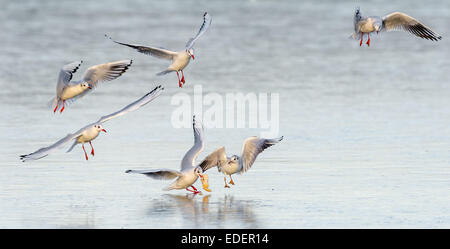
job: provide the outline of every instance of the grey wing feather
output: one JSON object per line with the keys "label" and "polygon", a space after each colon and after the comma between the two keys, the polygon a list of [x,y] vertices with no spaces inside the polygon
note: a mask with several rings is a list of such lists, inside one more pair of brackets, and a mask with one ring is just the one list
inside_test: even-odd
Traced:
{"label": "grey wing feather", "polygon": [[98,82],[103,81],[108,81],[113,80],[117,78],[127,71],[131,65],[133,61],[131,60],[123,60],[101,64],[90,67],[85,73],[83,81],[89,84],[93,87],[96,87]]}
{"label": "grey wing feather", "polygon": [[383,26],[384,30],[388,31],[399,30],[404,30],[409,32],[421,38],[429,40],[438,41],[443,37],[433,31],[428,27],[424,25],[417,20],[411,17],[404,13],[398,12],[394,12],[382,18],[383,22]]}
{"label": "grey wing feather", "polygon": [[241,174],[249,170],[259,154],[265,150],[267,148],[277,143],[283,139],[283,136],[278,138],[272,139],[268,139],[255,137],[251,137],[246,139],[243,144],[242,154],[240,160],[240,168],[241,166],[240,172]]}
{"label": "grey wing feather", "polygon": [[73,78],[73,74],[78,70],[80,66],[83,61],[76,61],[71,63],[64,65],[60,71],[58,79],[57,88],[57,96],[59,97],[62,93],[63,90],[66,85],[70,83],[71,79]]}
{"label": "grey wing feather", "polygon": [[196,122],[195,115],[193,117],[193,126],[194,140],[194,144],[192,147],[184,156],[181,163],[181,170],[190,168],[195,166],[195,161],[198,156],[199,153],[203,150],[204,146],[204,129],[201,123],[197,121]]}
{"label": "grey wing feather", "polygon": [[47,147],[44,147],[32,153],[24,155],[21,155],[20,158],[23,162],[30,160],[37,160],[42,158],[48,156],[50,152],[58,148],[63,146],[73,139],[77,137],[82,133],[79,131],[73,134],[69,134],[55,143]]}
{"label": "grey wing feather", "polygon": [[204,19],[202,24],[196,36],[192,38],[189,39],[185,47],[186,49],[187,50],[188,50],[194,46],[194,44],[199,37],[204,34],[209,27],[212,21],[212,19],[210,15],[206,12],[205,12],[203,16]]}
{"label": "grey wing feather", "polygon": [[177,53],[166,49],[153,47],[147,47],[145,46],[128,44],[120,42],[114,40],[110,37],[105,34],[105,37],[109,38],[112,41],[118,44],[122,45],[127,46],[136,50],[139,52],[149,55],[159,58],[170,60],[173,60],[174,56],[178,55],[177,54]]}
{"label": "grey wing feather", "polygon": [[83,80],[78,82],[85,82],[89,84],[93,89],[87,89],[82,93],[72,98],[71,101],[75,101],[83,97],[97,87],[98,82],[102,82],[114,80],[126,72],[131,65],[133,61],[131,60],[124,60],[102,64],[97,65],[91,67],[85,72]]}
{"label": "grey wing feather", "polygon": [[177,177],[182,176],[182,173],[178,171],[167,169],[154,169],[150,170],[128,170],[124,172],[127,173],[134,173],[143,174],[154,179],[163,180],[169,180]]}
{"label": "grey wing feather", "polygon": [[164,89],[161,85],[159,85],[150,92],[145,95],[139,99],[130,104],[118,111],[108,115],[102,117],[95,123],[103,123],[114,118],[121,116],[129,112],[136,110],[152,101],[160,95]]}
{"label": "grey wing feather", "polygon": [[221,147],[208,155],[199,165],[202,168],[203,172],[204,172],[209,169],[217,166],[220,169],[223,165],[227,163],[227,159],[225,149],[224,147]]}

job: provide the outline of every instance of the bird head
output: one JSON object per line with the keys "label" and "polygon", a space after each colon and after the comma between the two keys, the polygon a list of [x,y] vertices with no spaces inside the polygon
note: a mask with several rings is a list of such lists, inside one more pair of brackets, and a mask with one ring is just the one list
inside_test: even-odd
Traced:
{"label": "bird head", "polygon": [[230,164],[238,163],[239,159],[240,158],[236,155],[234,155],[229,158],[227,163]]}
{"label": "bird head", "polygon": [[84,82],[80,84],[81,88],[86,89],[92,89],[91,85],[87,83]]}
{"label": "bird head", "polygon": [[198,166],[194,169],[194,173],[201,178],[203,177],[203,169],[199,166]]}
{"label": "bird head", "polygon": [[94,128],[99,132],[103,131],[103,132],[107,133],[107,131],[101,126],[103,125],[94,125]]}
{"label": "bird head", "polygon": [[191,59],[195,59],[194,53],[194,49],[192,48],[189,49],[185,51],[189,54],[189,56],[193,58]]}

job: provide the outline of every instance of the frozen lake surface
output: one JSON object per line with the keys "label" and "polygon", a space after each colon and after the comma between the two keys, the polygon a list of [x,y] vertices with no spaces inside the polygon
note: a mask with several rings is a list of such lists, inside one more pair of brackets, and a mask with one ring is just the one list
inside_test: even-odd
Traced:
{"label": "frozen lake surface", "polygon": [[[366,1],[359,4],[364,15],[382,15],[399,10],[419,19],[443,36],[443,40],[435,42],[419,39],[405,32],[384,33],[372,36],[371,47],[359,47],[359,41],[350,40],[355,1],[239,1],[118,1],[89,1],[75,4],[71,1],[2,1],[0,55],[0,148],[0,228],[450,228],[450,60],[448,30],[450,7],[447,1]],[[172,96],[181,91],[192,95],[195,85],[202,85],[204,93],[255,92],[274,92],[280,95],[280,133],[285,139],[260,155],[250,171],[234,178],[236,185],[229,189],[223,189],[223,176],[215,170],[208,171],[212,192],[194,196],[178,191],[165,192],[161,189],[170,182],[157,181],[140,175],[124,174],[127,169],[156,168],[178,169],[181,159],[193,142],[192,129],[173,129],[169,117],[176,107],[170,104]],[[64,64],[81,59],[85,62],[73,79],[79,79],[88,66],[115,60],[135,59],[128,72],[115,81],[105,84],[89,95],[74,103],[61,115],[56,115],[45,105],[54,95],[58,71]],[[18,156],[51,144],[103,115],[117,110],[154,88],[159,83],[167,89],[158,99],[139,110],[105,124],[108,134],[102,134],[94,142],[96,155],[87,162],[80,146],[67,154],[62,149],[41,160],[21,163]],[[157,78],[156,73],[165,69],[168,63],[117,45],[104,38],[105,32],[119,41],[178,49],[197,31],[205,9],[214,17],[211,28],[196,44],[196,57],[185,70],[186,86],[179,90],[175,73]],[[207,147],[200,155],[201,159],[220,146],[225,146],[229,154],[239,153],[244,138],[261,133],[259,129],[206,129]]]}

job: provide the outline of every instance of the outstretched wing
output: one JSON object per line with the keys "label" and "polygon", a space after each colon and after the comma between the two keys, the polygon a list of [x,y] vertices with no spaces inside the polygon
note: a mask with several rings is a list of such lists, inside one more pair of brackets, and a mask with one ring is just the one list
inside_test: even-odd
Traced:
{"label": "outstretched wing", "polygon": [[112,38],[105,34],[105,37],[109,38],[112,41],[118,44],[130,47],[138,51],[139,52],[149,55],[159,58],[163,59],[172,60],[177,54],[178,53],[165,49],[161,48],[149,47],[138,45],[127,44],[113,40]]}
{"label": "outstretched wing", "polygon": [[199,37],[204,34],[209,27],[212,21],[212,19],[210,15],[206,12],[205,12],[203,16],[204,19],[202,24],[196,36],[188,40],[188,41],[185,48],[187,50],[191,49],[194,45],[194,44]]}
{"label": "outstretched wing", "polygon": [[63,66],[59,74],[57,86],[57,96],[59,97],[62,93],[63,90],[66,85],[70,83],[71,79],[73,78],[73,74],[78,70],[82,62],[83,61],[76,61],[69,64]]}
{"label": "outstretched wing", "polygon": [[173,170],[167,169],[154,169],[150,170],[128,170],[124,172],[127,173],[134,173],[143,174],[154,179],[163,180],[169,180],[177,177],[182,176],[181,172]]}
{"label": "outstretched wing", "polygon": [[398,30],[402,29],[411,33],[421,38],[429,40],[437,41],[443,38],[438,34],[433,31],[429,28],[421,23],[417,20],[409,16],[404,13],[399,12],[395,12],[383,17],[384,29],[387,31]]}
{"label": "outstretched wing", "polygon": [[42,158],[48,156],[50,152],[65,145],[69,142],[78,137],[83,132],[87,129],[93,125],[94,124],[90,124],[80,129],[76,132],[71,134],[69,134],[55,143],[47,147],[42,148],[32,153],[24,155],[21,155],[20,158],[23,162],[30,160],[37,160]]}
{"label": "outstretched wing", "polygon": [[227,159],[225,149],[224,147],[221,147],[208,155],[199,165],[202,169],[204,173],[207,170],[216,166],[220,168],[221,167],[225,164],[227,163]]}
{"label": "outstretched wing", "polygon": [[247,171],[252,165],[256,159],[257,156],[267,148],[277,143],[283,139],[283,136],[278,138],[272,139],[268,139],[255,137],[251,137],[246,139],[243,144],[242,154],[240,160],[240,165],[241,169],[240,170],[241,174]]}
{"label": "outstretched wing", "polygon": [[200,152],[203,150],[204,146],[204,130],[202,124],[195,119],[195,114],[193,117],[193,124],[194,140],[194,144],[192,147],[184,156],[181,163],[181,170],[187,169],[195,166],[195,160]]}
{"label": "outstretched wing", "polygon": [[113,80],[117,78],[127,71],[127,69],[132,65],[132,60],[123,60],[102,64],[96,65],[89,68],[85,73],[83,81],[91,85],[91,87],[96,87],[98,82],[104,81],[108,81]]}
{"label": "outstretched wing", "polygon": [[118,111],[108,115],[102,117],[95,123],[103,123],[114,118],[121,116],[129,112],[136,110],[152,101],[160,95],[164,89],[164,88],[160,85],[139,99],[130,104]]}

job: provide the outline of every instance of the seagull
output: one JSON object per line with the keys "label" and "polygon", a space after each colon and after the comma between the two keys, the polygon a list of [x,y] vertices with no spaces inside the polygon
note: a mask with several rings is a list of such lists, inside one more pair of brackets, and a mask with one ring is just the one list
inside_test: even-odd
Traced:
{"label": "seagull", "polygon": [[23,162],[30,160],[37,160],[47,156],[52,151],[57,148],[61,147],[67,144],[68,142],[73,141],[72,145],[67,152],[70,152],[77,144],[81,143],[85,156],[86,160],[88,160],[88,156],[84,147],[84,143],[89,142],[91,149],[91,155],[94,156],[94,149],[91,142],[93,140],[98,136],[101,131],[106,132],[102,125],[105,122],[123,115],[127,113],[138,109],[143,106],[147,104],[160,95],[164,88],[160,85],[139,99],[120,110],[111,114],[102,117],[97,121],[86,126],[71,134],[69,134],[55,143],[47,147],[42,148],[32,153],[25,155],[21,155],[20,158]]}
{"label": "seagull", "polygon": [[257,156],[267,148],[279,142],[283,139],[283,136],[277,138],[271,139],[261,138],[254,136],[246,139],[243,144],[241,156],[234,155],[230,157],[227,157],[224,147],[219,148],[207,156],[199,165],[205,173],[209,169],[216,166],[218,167],[218,171],[224,174],[225,189],[230,187],[226,181],[226,175],[230,176],[230,180],[229,184],[235,185],[231,175],[239,172],[241,174],[249,170],[255,161]]}
{"label": "seagull", "polygon": [[[159,76],[167,74],[171,72],[176,72],[179,82],[180,89],[185,82],[183,70],[189,64],[191,57],[193,60],[195,59],[193,47],[195,43],[206,31],[209,27],[211,23],[212,19],[210,15],[206,11],[203,16],[203,23],[200,28],[197,34],[194,38],[190,38],[186,44],[185,49],[181,51],[176,52],[172,51],[162,48],[141,46],[142,45],[133,45],[120,42],[113,40],[112,38],[105,34],[105,36],[114,42],[118,44],[130,47],[137,50],[139,52],[159,58],[163,59],[172,60],[172,64],[168,68],[168,69],[157,74]],[[182,77],[180,80],[179,73],[181,71]]]}
{"label": "seagull", "polygon": [[[143,174],[154,179],[163,180],[170,180],[176,178],[176,180],[168,186],[162,190],[185,189],[195,194],[202,193],[199,191],[193,185],[197,180],[199,176],[206,191],[211,192],[207,188],[208,184],[205,180],[205,176],[201,167],[195,165],[195,161],[199,153],[203,150],[204,146],[204,133],[203,126],[195,121],[195,114],[193,118],[194,144],[190,150],[185,154],[181,162],[181,167],[180,171],[168,169],[161,169],[139,170],[128,170],[124,173],[134,173]],[[193,189],[189,189],[190,186]]]}
{"label": "seagull", "polygon": [[360,39],[360,46],[362,45],[363,39],[363,34],[366,33],[368,37],[366,44],[370,47],[370,33],[376,31],[377,33],[381,31],[385,31],[404,30],[409,32],[421,38],[429,40],[438,41],[443,37],[436,33],[426,26],[415,19],[402,12],[394,12],[383,17],[376,16],[362,17],[359,7],[355,10],[354,23],[354,32],[351,37],[355,39]]}
{"label": "seagull", "polygon": [[76,61],[62,67],[60,72],[56,89],[56,97],[51,100],[50,104],[55,106],[53,112],[55,113],[61,105],[60,113],[64,112],[66,101],[69,100],[74,100],[83,96],[89,92],[99,84],[97,82],[114,80],[123,74],[132,65],[132,60],[122,60],[118,61],[96,65],[91,67],[86,71],[82,80],[76,81],[71,81],[74,73],[78,70],[83,61]]}

